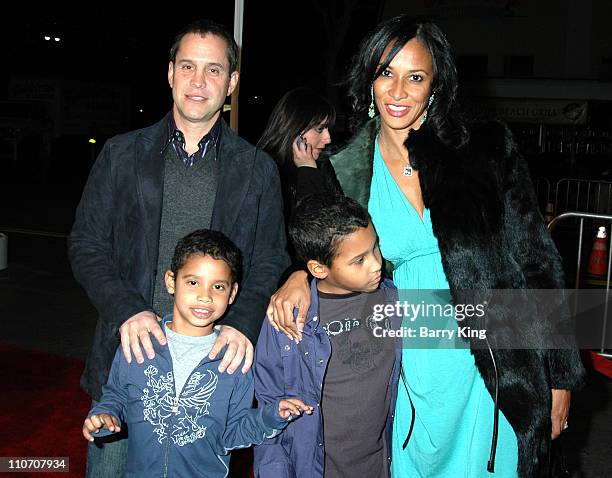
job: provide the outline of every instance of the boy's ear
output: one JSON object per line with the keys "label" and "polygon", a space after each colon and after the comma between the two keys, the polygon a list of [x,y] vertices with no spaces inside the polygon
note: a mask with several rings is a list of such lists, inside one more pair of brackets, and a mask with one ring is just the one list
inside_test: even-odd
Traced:
{"label": "boy's ear", "polygon": [[167,290],[170,295],[173,295],[175,291],[175,278],[173,272],[168,270],[165,274],[165,279],[164,277],[166,288]]}
{"label": "boy's ear", "polygon": [[236,282],[234,282],[232,286],[232,289],[230,294],[229,301],[228,303],[231,304],[234,302],[238,289],[238,283]]}
{"label": "boy's ear", "polygon": [[309,260],[306,265],[310,273],[316,278],[322,280],[326,278],[329,274],[329,270],[327,266],[315,260]]}

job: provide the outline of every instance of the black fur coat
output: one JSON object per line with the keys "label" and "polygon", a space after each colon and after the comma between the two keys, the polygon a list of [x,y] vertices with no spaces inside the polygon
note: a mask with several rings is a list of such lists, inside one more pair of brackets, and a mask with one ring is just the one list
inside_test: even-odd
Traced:
{"label": "black fur coat", "polygon": [[[463,303],[462,290],[527,289],[563,289],[564,275],[559,255],[537,209],[535,196],[526,165],[520,155],[508,129],[500,123],[492,122],[475,125],[471,128],[469,144],[460,151],[446,148],[426,125],[412,132],[406,143],[412,165],[418,172],[425,206],[429,209],[434,233],[438,240],[444,269],[455,303]],[[585,373],[577,349],[567,348],[554,350],[532,347],[517,350],[493,346],[498,372],[499,406],[516,433],[519,453],[518,472],[521,477],[539,476],[546,472],[551,429],[551,389],[575,389],[583,382]],[[377,122],[372,119],[348,146],[320,165],[325,189],[339,184],[345,194],[367,207],[371,182],[375,138],[378,128]],[[543,337],[550,328],[535,304],[526,301],[523,305],[521,326],[526,337]],[[472,351],[478,369],[490,393],[494,398],[495,374],[489,349],[472,343]],[[515,319],[516,311],[511,304],[499,304],[486,311],[487,327],[498,331],[501,338],[505,326]]]}

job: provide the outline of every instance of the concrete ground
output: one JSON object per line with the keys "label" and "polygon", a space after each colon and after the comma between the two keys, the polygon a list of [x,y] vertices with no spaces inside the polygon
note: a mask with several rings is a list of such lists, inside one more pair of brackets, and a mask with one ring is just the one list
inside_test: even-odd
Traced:
{"label": "concrete ground", "polygon": [[[91,342],[96,319],[96,314],[85,293],[73,279],[66,255],[65,239],[61,237],[50,237],[25,234],[9,233],[9,267],[0,273],[0,315],[3,319],[0,343],[13,345],[81,359],[85,358]],[[564,433],[563,444],[573,473],[564,476],[595,478],[612,476],[612,381],[595,372],[591,372],[587,386],[582,390],[574,394],[569,429]]]}

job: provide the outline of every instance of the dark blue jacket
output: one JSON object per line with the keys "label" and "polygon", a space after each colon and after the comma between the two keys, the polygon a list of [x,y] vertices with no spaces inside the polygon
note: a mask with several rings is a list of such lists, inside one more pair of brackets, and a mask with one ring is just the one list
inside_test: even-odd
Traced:
{"label": "dark blue jacket", "polygon": [[[178,398],[175,392],[171,357],[167,346],[160,346],[153,340],[156,354],[152,361],[146,357],[142,365],[133,360],[129,365],[118,347],[100,403],[91,409],[88,415],[106,413],[116,416],[129,428],[126,477],[227,477],[231,449],[244,448],[278,434],[288,423],[278,415],[278,400],[257,409],[252,409],[254,388],[252,373],[219,373],[217,369],[222,357],[211,360],[206,356],[188,378]],[[104,428],[95,436],[103,436],[110,433]],[[171,320],[171,316],[166,316],[164,323]]]}
{"label": "dark blue jacket", "polygon": [[[282,333],[276,331],[264,320],[255,352],[254,374],[256,398],[260,404],[272,403],[282,397],[300,397],[306,404],[314,406],[313,414],[300,416],[278,436],[256,447],[254,451],[254,466],[255,476],[261,478],[323,478],[324,465],[323,424],[320,406],[323,382],[331,352],[331,342],[323,327],[319,325],[318,298],[316,285],[317,281],[313,280],[311,286],[311,304],[304,327],[302,342],[296,344]],[[385,430],[389,465],[391,458],[390,448],[394,408],[396,399],[401,357],[401,339],[397,339],[396,357],[389,383],[391,392],[390,407]],[[381,285],[385,302],[394,304],[397,300],[397,290],[391,281],[385,280]],[[399,328],[399,318],[392,317],[392,328]],[[381,389],[381,401],[385,395]]]}
{"label": "dark blue jacket", "polygon": [[[164,171],[164,153],[169,144],[167,116],[153,126],[117,136],[106,142],[92,169],[76,213],[75,222],[68,241],[68,251],[75,277],[88,294],[99,315],[92,347],[81,382],[83,389],[97,400],[105,383],[119,339],[118,330],[127,319],[139,312],[152,309],[159,243]],[[210,228],[222,232],[238,246],[243,256],[243,275],[240,294],[221,324],[234,326],[255,344],[270,296],[275,290],[282,271],[289,265],[286,244],[280,185],[276,165],[268,155],[239,137],[221,119],[221,130],[218,147],[219,175]]]}

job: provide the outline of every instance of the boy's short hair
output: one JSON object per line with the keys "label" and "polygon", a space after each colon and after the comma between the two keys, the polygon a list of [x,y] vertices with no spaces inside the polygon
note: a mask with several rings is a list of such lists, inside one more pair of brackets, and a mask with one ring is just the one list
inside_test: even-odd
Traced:
{"label": "boy's short hair", "polygon": [[354,200],[345,196],[331,195],[311,195],[298,203],[291,219],[289,227],[289,235],[298,258],[305,263],[310,260],[315,260],[329,267],[337,253],[339,245],[344,236],[351,234],[357,229],[369,227],[370,219],[368,212]]}
{"label": "boy's short hair", "polygon": [[242,266],[242,259],[241,252],[236,245],[221,232],[207,229],[200,229],[190,233],[178,241],[173,256],[171,264],[171,271],[176,276],[178,272],[185,264],[191,255],[197,254],[209,256],[217,260],[223,260],[230,268],[232,282],[236,282],[240,279]]}

